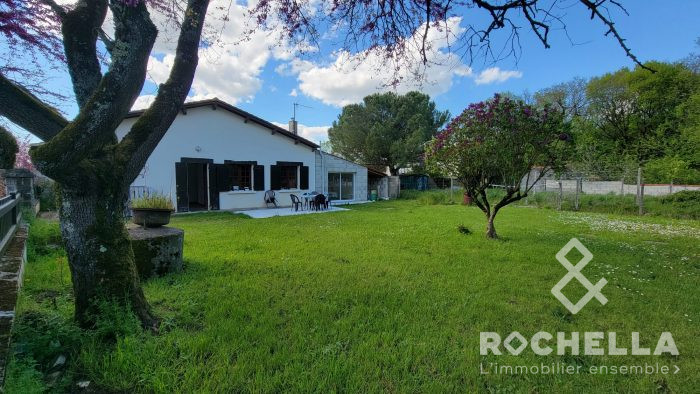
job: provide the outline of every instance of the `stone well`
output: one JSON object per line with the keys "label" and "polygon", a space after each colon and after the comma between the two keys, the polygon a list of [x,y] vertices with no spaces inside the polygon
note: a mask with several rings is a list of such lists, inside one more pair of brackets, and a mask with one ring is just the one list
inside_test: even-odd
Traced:
{"label": "stone well", "polygon": [[161,227],[144,229],[143,227],[134,225],[129,225],[128,230],[135,258],[135,263],[141,279],[146,279],[155,276],[162,276],[168,273],[177,272],[181,271],[183,264],[182,260],[183,252],[184,231],[180,229],[165,226]]}

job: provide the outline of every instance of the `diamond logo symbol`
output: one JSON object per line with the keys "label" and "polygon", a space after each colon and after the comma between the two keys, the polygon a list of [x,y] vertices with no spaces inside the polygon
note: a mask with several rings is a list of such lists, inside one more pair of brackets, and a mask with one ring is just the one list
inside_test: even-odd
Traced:
{"label": "diamond logo symbol", "polygon": [[[556,255],[556,259],[568,270],[567,274],[551,289],[551,293],[573,314],[578,313],[591,299],[596,298],[603,306],[608,302],[607,298],[601,293],[601,289],[607,284],[607,280],[603,277],[594,285],[581,273],[582,269],[592,260],[593,256],[591,252],[576,238],[572,238]],[[575,279],[589,291],[575,304],[568,299],[561,291],[568,283]],[[574,266],[565,256],[574,248],[582,254],[582,259]]]}

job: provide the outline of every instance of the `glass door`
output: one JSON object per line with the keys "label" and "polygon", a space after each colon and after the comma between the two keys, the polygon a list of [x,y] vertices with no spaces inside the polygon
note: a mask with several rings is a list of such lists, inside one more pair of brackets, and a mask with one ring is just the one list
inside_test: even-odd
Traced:
{"label": "glass door", "polygon": [[340,200],[340,173],[328,173],[328,198],[331,200]]}
{"label": "glass door", "polygon": [[354,200],[354,190],[353,173],[341,173],[341,184],[340,182],[341,189],[341,200]]}
{"label": "glass door", "polygon": [[330,200],[354,200],[354,173],[328,173],[328,196]]}

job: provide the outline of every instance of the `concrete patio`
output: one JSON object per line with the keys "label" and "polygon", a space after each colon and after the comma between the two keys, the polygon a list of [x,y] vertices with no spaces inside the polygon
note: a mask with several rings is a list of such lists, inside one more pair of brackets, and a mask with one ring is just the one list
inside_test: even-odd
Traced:
{"label": "concrete patio", "polygon": [[272,208],[268,208],[245,210],[232,211],[238,214],[243,214],[255,219],[268,218],[278,216],[287,216],[311,214],[316,214],[334,212],[346,211],[349,209],[332,206],[329,209],[317,211],[311,210],[302,210],[296,211],[290,207]]}

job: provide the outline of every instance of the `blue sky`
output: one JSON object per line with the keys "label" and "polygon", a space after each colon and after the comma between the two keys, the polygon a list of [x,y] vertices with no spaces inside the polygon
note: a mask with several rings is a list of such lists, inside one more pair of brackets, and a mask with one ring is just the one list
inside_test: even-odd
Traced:
{"label": "blue sky", "polygon": [[[380,91],[382,73],[367,65],[355,69],[346,62],[340,62],[331,41],[322,42],[321,52],[312,56],[299,57],[287,48],[273,48],[265,35],[257,35],[250,42],[235,46],[220,46],[200,55],[200,64],[191,94],[192,98],[218,97],[272,122],[286,124],[292,114],[292,103],[297,102],[312,108],[300,108],[297,115],[304,136],[317,141],[325,139],[325,130],[338,116],[342,105],[360,100],[364,95]],[[498,92],[508,91],[516,93],[531,92],[577,77],[592,77],[624,67],[634,67],[632,62],[613,38],[604,36],[605,30],[599,21],[590,21],[579,6],[563,10],[573,45],[562,31],[551,31],[551,48],[545,50],[533,34],[523,29],[521,36],[522,52],[517,60],[510,58],[494,64],[476,58],[472,64],[455,60],[450,67],[437,67],[428,73],[437,82],[417,87],[407,83],[399,87],[399,93],[414,88],[431,94],[439,109],[448,109],[454,116],[470,103],[487,98]],[[626,16],[618,11],[613,14],[617,28],[637,56],[643,61],[653,60],[670,61],[680,60],[696,49],[695,42],[700,33],[697,17],[700,13],[700,1],[662,1],[639,0],[623,2],[630,15]],[[149,69],[149,78],[142,93],[144,104],[156,90],[156,83],[167,77],[169,54],[173,53],[172,42],[157,43]],[[222,38],[235,37],[240,30],[236,19],[231,19]],[[51,83],[56,86],[68,87],[68,76],[61,76]],[[77,109],[68,103],[60,108],[72,117]],[[456,24],[465,26],[464,20],[457,20]],[[481,17],[470,12],[468,17],[477,17]],[[173,33],[163,32],[161,38]],[[437,54],[447,57],[444,51]],[[342,70],[332,67],[339,64]],[[499,75],[504,80],[493,79]],[[488,73],[478,77],[486,69]]]}

